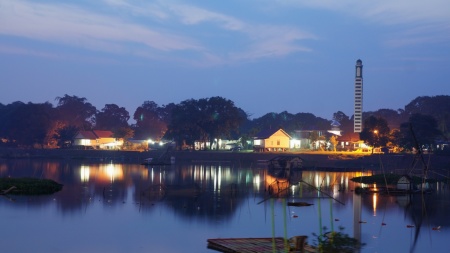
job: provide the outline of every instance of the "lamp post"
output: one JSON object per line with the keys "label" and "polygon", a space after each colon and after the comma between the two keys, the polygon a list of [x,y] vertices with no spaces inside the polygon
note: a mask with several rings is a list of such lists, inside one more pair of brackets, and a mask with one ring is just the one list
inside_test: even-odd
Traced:
{"label": "lamp post", "polygon": [[376,144],[377,146],[379,143],[378,135],[378,131],[376,128],[373,132],[375,135],[374,141],[373,145],[374,143],[372,150],[372,155],[373,153],[373,152]]}

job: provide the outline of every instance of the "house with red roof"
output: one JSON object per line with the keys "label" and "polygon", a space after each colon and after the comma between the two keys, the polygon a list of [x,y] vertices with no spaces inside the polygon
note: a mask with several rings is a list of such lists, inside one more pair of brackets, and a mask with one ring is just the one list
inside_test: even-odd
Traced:
{"label": "house with red roof", "polygon": [[81,131],[75,136],[74,141],[74,146],[83,148],[88,149],[120,149],[123,144],[123,139],[119,138],[115,138],[112,131],[100,130],[92,130],[88,131]]}
{"label": "house with red roof", "polygon": [[338,147],[338,151],[354,151],[365,152],[369,152],[371,151],[371,147],[367,146],[360,138],[359,133],[349,132],[351,133],[345,133],[341,136],[338,139],[339,143]]}

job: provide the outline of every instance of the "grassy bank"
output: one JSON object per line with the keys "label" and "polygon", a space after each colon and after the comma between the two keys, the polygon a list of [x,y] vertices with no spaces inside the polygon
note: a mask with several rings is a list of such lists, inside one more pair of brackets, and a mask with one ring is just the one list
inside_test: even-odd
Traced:
{"label": "grassy bank", "polygon": [[[409,169],[414,158],[414,154],[375,154],[356,152],[307,151],[273,152],[263,152],[259,153],[245,150],[240,152],[222,151],[170,151],[169,156],[175,157],[175,163],[212,161],[221,162],[229,162],[244,166],[254,166],[261,161],[265,161],[281,155],[286,156],[300,156],[304,161],[303,168],[312,170],[319,169],[327,170],[332,169],[345,169],[357,171],[368,170],[378,170],[383,167],[386,173]],[[130,151],[106,150],[84,150],[62,149],[29,149],[7,148],[0,148],[0,159],[50,159],[71,161],[70,160],[93,162],[104,162],[127,163],[141,164],[147,158],[159,158],[164,152],[164,150],[153,150],[144,152]],[[448,171],[450,167],[450,156],[445,156],[430,154],[426,154],[424,158],[430,169],[439,169],[441,174],[448,175]]]}
{"label": "grassy bank", "polygon": [[16,187],[12,189],[6,194],[23,195],[35,195],[52,194],[61,190],[63,185],[56,182],[52,180],[47,179],[25,178],[0,178],[0,193],[5,193],[3,192],[13,187]]}
{"label": "grassy bank", "polygon": [[[353,181],[357,183],[369,184],[386,185],[384,184],[391,185],[396,185],[401,177],[405,175],[399,174],[376,174],[378,175],[367,176],[355,177],[351,179]],[[422,183],[423,179],[423,178],[416,176],[412,176],[411,179],[414,184],[418,184]],[[432,183],[434,183],[436,180],[427,179],[426,181]]]}

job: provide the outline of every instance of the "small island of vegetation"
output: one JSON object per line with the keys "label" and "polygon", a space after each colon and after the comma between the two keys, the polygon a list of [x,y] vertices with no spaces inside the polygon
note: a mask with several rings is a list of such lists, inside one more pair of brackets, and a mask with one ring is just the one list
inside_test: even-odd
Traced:
{"label": "small island of vegetation", "polygon": [[39,195],[52,194],[61,190],[63,185],[49,179],[27,178],[0,178],[0,194],[26,195]]}
{"label": "small island of vegetation", "polygon": [[[390,173],[388,174],[378,174],[370,176],[367,176],[355,177],[351,179],[353,182],[365,184],[390,185],[395,185],[403,175]],[[411,181],[416,184],[422,183],[423,179],[422,177],[415,176],[411,176]],[[432,183],[436,181],[433,179],[426,179],[426,182]]]}

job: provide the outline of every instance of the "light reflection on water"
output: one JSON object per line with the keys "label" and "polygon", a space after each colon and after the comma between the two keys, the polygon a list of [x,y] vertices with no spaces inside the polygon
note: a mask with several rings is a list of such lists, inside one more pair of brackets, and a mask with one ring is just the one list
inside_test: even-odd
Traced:
{"label": "light reflection on water", "polygon": [[[367,244],[361,252],[438,252],[447,247],[450,206],[448,190],[443,188],[436,193],[423,197],[419,195],[409,196],[359,195],[352,193],[355,185],[350,179],[356,176],[366,175],[372,172],[339,172],[299,171],[292,174],[288,180],[273,176],[263,167],[242,167],[227,163],[178,164],[173,166],[148,168],[140,165],[126,164],[87,164],[41,160],[7,160],[0,163],[0,177],[29,177],[50,178],[65,185],[62,191],[49,196],[6,196],[0,199],[0,215],[2,219],[0,233],[0,247],[3,252],[217,252],[207,248],[206,240],[211,238],[259,237],[309,235],[309,243],[313,243],[312,233],[321,233],[326,226],[328,230],[338,230],[340,226],[346,227],[343,231]],[[308,207],[286,207],[287,201],[301,201],[314,204]],[[269,189],[273,192],[281,191],[276,199],[269,199]],[[322,193],[309,186],[320,187]],[[441,230],[432,230],[436,226],[441,226]],[[287,190],[283,190],[286,185],[291,185]],[[415,226],[407,229],[407,225]]]}

